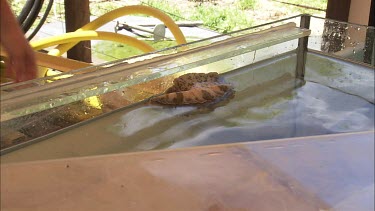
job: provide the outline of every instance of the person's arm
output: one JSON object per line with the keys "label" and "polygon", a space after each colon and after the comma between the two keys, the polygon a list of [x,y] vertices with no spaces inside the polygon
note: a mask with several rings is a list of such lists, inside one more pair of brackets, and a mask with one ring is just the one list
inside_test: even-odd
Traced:
{"label": "person's arm", "polygon": [[36,65],[35,54],[33,50],[29,44],[22,31],[6,0],[0,0],[0,43],[4,48],[7,54],[6,68],[6,72],[7,76],[13,78],[18,82],[20,81],[24,81],[36,78],[37,69]]}

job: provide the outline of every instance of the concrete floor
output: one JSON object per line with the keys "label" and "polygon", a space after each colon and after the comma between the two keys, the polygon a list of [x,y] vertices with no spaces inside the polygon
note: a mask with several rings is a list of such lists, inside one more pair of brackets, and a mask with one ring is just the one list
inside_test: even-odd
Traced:
{"label": "concrete floor", "polygon": [[370,211],[374,209],[374,130],[366,132],[304,137],[299,138],[231,144],[191,148],[179,150],[169,150],[77,158],[7,164],[1,164],[1,210],[162,210],[231,210],[235,211],[252,210],[356,210]]}

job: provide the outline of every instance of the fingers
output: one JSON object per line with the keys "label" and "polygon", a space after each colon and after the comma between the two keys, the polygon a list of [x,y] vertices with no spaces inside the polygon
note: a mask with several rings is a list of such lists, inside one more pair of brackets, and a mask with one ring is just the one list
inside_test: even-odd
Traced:
{"label": "fingers", "polygon": [[13,57],[9,58],[6,62],[6,73],[7,77],[9,77],[13,79],[17,82],[25,81],[30,80],[36,78],[37,70],[37,69],[33,55],[29,55],[25,54],[25,55],[17,57]]}
{"label": "fingers", "polygon": [[10,58],[6,58],[5,63],[5,71],[6,77],[11,78],[15,80],[16,78],[16,74],[14,70],[14,68],[12,64],[13,63],[11,59]]}
{"label": "fingers", "polygon": [[31,80],[36,78],[37,70],[36,63],[35,65],[35,60],[29,57],[28,57],[22,62],[20,62],[19,67],[19,71],[20,72],[16,71],[17,75],[16,80],[19,81],[24,81]]}

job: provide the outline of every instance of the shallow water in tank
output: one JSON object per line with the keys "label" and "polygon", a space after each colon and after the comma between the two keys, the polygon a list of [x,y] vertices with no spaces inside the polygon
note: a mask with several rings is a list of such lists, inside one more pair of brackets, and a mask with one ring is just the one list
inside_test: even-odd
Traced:
{"label": "shallow water in tank", "polygon": [[[164,107],[141,104],[126,108],[78,127],[72,129],[48,139],[10,153],[6,154],[1,157],[2,162],[10,162],[84,156],[159,149],[174,148],[263,140],[339,133],[370,130],[374,130],[374,104],[365,98],[352,94],[345,93],[339,90],[314,82],[296,80],[293,75],[293,71],[287,71],[261,76],[257,73],[245,69],[227,74],[225,78],[228,82],[232,83],[236,90],[235,97],[210,108],[198,108],[190,106],[182,107]],[[257,69],[263,72],[273,68],[270,67],[287,68],[275,63]],[[291,57],[291,64],[295,62]],[[288,62],[282,61],[283,65]]]}

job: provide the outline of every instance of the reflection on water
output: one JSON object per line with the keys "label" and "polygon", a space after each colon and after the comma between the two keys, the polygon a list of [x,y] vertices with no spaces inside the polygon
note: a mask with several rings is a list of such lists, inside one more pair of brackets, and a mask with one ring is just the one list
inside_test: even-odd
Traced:
{"label": "reflection on water", "polygon": [[[254,104],[248,99],[255,99],[253,95],[246,98],[241,94],[249,94],[248,90],[238,94],[227,106],[217,108],[211,112],[202,114],[196,113],[188,115],[194,108],[190,107],[178,108],[145,107],[136,108],[121,116],[116,125],[108,125],[113,136],[121,137],[124,142],[132,143],[132,150],[148,150],[168,147],[175,148],[191,146],[227,143],[258,140],[304,136],[325,134],[347,132],[369,130],[374,128],[374,105],[359,98],[336,91],[315,83],[306,83],[303,87],[293,90],[282,90],[276,98],[268,99],[270,95],[256,96],[260,99]],[[122,148],[126,151],[130,149]]]}
{"label": "reflection on water", "polygon": [[[363,99],[353,95],[349,95],[316,83],[310,82],[296,81],[289,73],[271,81],[236,90],[236,96],[224,105],[219,105],[215,108],[175,107],[165,107],[140,105],[123,110],[85,125],[76,128],[52,138],[2,156],[2,162],[82,156],[158,149],[173,148],[260,140],[336,133],[369,130],[374,129],[374,105]],[[226,78],[235,85],[235,76]]]}

